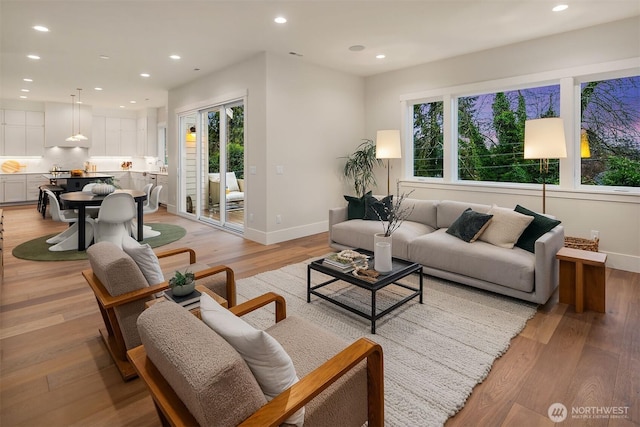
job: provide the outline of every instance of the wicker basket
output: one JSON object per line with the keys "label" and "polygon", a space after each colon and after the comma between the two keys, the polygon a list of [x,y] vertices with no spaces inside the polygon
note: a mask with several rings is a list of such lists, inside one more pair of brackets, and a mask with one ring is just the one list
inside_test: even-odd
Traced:
{"label": "wicker basket", "polygon": [[583,238],[573,237],[565,237],[565,242],[564,246],[567,247],[577,249],[585,250],[589,251],[598,252],[599,239],[597,238],[593,240]]}

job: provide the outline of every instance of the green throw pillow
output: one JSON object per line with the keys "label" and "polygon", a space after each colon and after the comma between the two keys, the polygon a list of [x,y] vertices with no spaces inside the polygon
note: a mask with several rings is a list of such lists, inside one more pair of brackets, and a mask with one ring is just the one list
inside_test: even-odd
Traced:
{"label": "green throw pillow", "polygon": [[493,215],[480,213],[472,210],[471,208],[467,208],[454,222],[445,232],[467,242],[474,242],[479,237],[489,224],[490,221]]}
{"label": "green throw pillow", "polygon": [[393,195],[389,195],[380,200],[369,194],[365,196],[365,209],[364,220],[378,220],[387,221],[390,210],[391,212]]}
{"label": "green throw pillow", "polygon": [[372,192],[370,191],[360,198],[346,195],[344,197],[348,203],[347,212],[348,220],[355,219],[363,219],[365,215],[365,199],[367,196],[371,196]]}
{"label": "green throw pillow", "polygon": [[528,226],[521,235],[515,245],[516,246],[528,251],[534,254],[535,244],[536,240],[546,233],[554,228],[561,223],[561,221],[550,218],[527,209],[519,205],[517,205],[514,210],[519,213],[534,217],[533,221]]}

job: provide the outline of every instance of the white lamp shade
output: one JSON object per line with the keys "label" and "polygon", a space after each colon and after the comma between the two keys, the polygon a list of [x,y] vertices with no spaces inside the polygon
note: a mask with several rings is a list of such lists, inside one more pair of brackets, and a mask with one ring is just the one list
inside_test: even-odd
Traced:
{"label": "white lamp shade", "polygon": [[378,130],[376,140],[376,158],[386,159],[397,158],[401,158],[401,151],[400,130]]}
{"label": "white lamp shade", "polygon": [[525,124],[524,149],[524,159],[544,159],[567,158],[566,145],[563,122],[562,118],[544,118],[542,119],[527,120]]}

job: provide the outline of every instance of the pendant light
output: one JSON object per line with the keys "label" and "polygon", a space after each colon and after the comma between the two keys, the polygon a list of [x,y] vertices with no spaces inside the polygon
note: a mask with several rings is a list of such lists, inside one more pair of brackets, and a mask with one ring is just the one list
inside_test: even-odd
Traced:
{"label": "pendant light", "polygon": [[74,99],[75,95],[71,94],[72,105],[72,110],[71,114],[72,122],[71,132],[71,136],[65,139],[65,141],[70,142],[76,142],[79,140],[75,137],[74,132]]}
{"label": "pendant light", "polygon": [[81,88],[77,88],[78,92],[78,114],[79,118],[78,123],[79,121],[79,126],[78,133],[73,137],[75,137],[77,141],[85,141],[89,139],[81,133],[80,118],[81,114],[81,110],[80,110],[82,101],[81,103],[80,94],[82,89]]}

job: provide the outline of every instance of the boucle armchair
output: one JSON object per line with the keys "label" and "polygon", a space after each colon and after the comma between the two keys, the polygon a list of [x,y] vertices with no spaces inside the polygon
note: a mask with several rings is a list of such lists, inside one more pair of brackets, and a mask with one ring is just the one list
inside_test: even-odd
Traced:
{"label": "boucle armchair", "polygon": [[317,426],[362,426],[366,421],[370,427],[384,426],[383,354],[380,345],[362,337],[350,345],[339,338],[304,319],[293,316],[286,317],[285,299],[275,293],[268,293],[229,309],[235,316],[241,316],[272,302],[276,303],[275,317],[276,323],[265,331],[279,342],[290,357],[300,380],[268,402],[251,370],[243,358],[224,338],[177,304],[165,302],[154,305],[139,316],[138,326],[143,345],[129,351],[128,355],[139,374],[148,387],[163,425],[184,426],[278,426],[304,406],[304,425],[308,427]]}
{"label": "boucle armchair", "polygon": [[[110,242],[100,242],[88,248],[87,253],[91,268],[83,271],[82,274],[93,291],[105,324],[105,329],[100,329],[100,333],[109,352],[124,380],[128,380],[136,377],[136,373],[126,357],[126,350],[139,346],[141,342],[136,325],[139,314],[146,308],[146,304],[169,287],[167,282],[163,280],[150,284],[136,261],[123,250]],[[215,298],[223,297],[229,306],[235,305],[236,297],[234,272],[229,267],[223,266],[211,267],[197,263],[195,251],[188,248],[178,248],[156,254],[158,258],[176,257],[183,253],[189,256],[189,269],[194,272],[199,291],[208,293]],[[140,248],[149,247],[141,244]]]}

